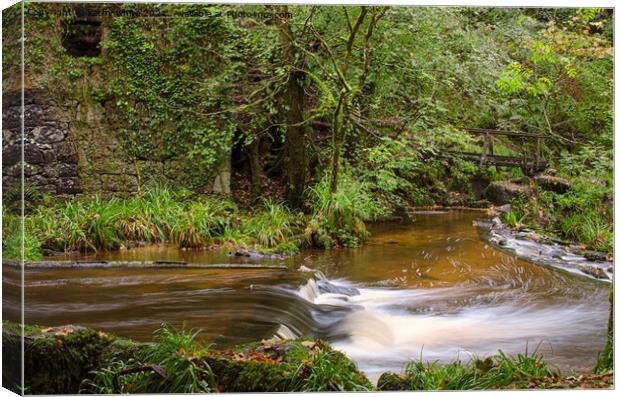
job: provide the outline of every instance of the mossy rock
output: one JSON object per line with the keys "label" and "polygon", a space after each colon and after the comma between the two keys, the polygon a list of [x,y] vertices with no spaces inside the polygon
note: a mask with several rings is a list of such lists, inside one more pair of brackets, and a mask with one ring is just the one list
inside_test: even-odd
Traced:
{"label": "mossy rock", "polygon": [[[108,335],[102,332],[86,328],[67,325],[69,326],[41,328],[27,325],[24,337],[24,362],[25,376],[24,383],[26,390],[29,394],[74,394],[79,392],[82,381],[88,377],[91,370],[104,366],[113,358],[133,356],[139,346],[133,342]],[[21,364],[21,342],[19,325],[3,323],[3,344],[4,358],[8,354],[9,359],[3,363],[11,368],[18,368]]]}
{"label": "mossy rock", "polygon": [[[171,385],[175,385],[174,390],[184,390],[186,371],[174,372],[191,364],[204,378],[205,384],[201,391],[215,390],[233,392],[349,391],[363,391],[372,390],[372,384],[343,353],[334,350],[325,342],[318,340],[273,340],[250,343],[238,346],[230,351],[221,352],[205,350],[197,345],[186,350],[162,341],[148,346],[112,336],[96,330],[71,325],[60,327],[26,327],[25,344],[25,383],[27,392],[33,394],[75,394],[83,390],[117,390],[118,386],[101,384],[104,378],[96,379],[97,373],[113,373],[143,366],[153,368],[167,367],[160,382],[155,375],[148,373],[134,377],[132,382],[144,383],[131,385],[134,390],[147,389],[151,392],[169,392]],[[4,367],[15,371],[3,374],[4,385],[12,385],[18,391],[21,362],[21,330],[18,324],[6,322],[3,331]],[[178,365],[171,367],[167,364],[173,361]],[[159,355],[152,355],[161,347]]]}
{"label": "mossy rock", "polygon": [[409,390],[409,378],[404,375],[397,374],[390,372],[386,372],[381,375],[377,383],[377,390],[382,391],[404,391]]}
{"label": "mossy rock", "polygon": [[357,368],[355,364],[341,352],[335,351],[325,342],[318,340],[297,340],[277,341],[273,340],[253,343],[237,346],[232,352],[216,353],[209,355],[206,360],[212,371],[219,391],[236,392],[258,392],[327,391],[364,391],[372,389],[372,384]]}

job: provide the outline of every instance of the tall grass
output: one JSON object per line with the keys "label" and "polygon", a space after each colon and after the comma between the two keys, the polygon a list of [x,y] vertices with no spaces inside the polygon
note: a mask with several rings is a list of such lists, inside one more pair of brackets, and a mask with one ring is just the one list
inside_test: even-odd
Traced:
{"label": "tall grass", "polygon": [[[108,198],[98,195],[65,201],[47,197],[27,215],[25,221],[32,254],[29,259],[39,258],[41,252],[58,252],[114,250],[132,242],[171,243],[183,248],[200,248],[227,242],[271,251],[292,253],[305,246],[312,245],[330,247],[335,245],[356,246],[368,236],[364,221],[374,218],[380,211],[366,184],[357,181],[348,174],[344,172],[337,193],[331,195],[327,176],[311,189],[310,216],[292,210],[282,203],[266,200],[251,212],[241,213],[234,202],[216,197],[196,194],[186,190],[173,190],[162,187],[154,187],[127,198]],[[17,246],[14,238],[6,240],[14,251]]]}
{"label": "tall grass", "polygon": [[283,204],[274,202],[270,200],[264,200],[261,208],[254,212],[243,217],[241,224],[241,232],[250,237],[259,245],[266,248],[275,248],[279,247],[288,248],[288,250],[303,246],[305,242],[303,231],[305,220],[303,213],[295,213]]}
{"label": "tall grass", "polygon": [[[22,259],[22,254],[21,248],[22,240],[22,228],[19,216],[10,213],[3,207],[2,252],[2,257],[8,259]],[[26,222],[24,230],[24,260],[39,260],[42,256],[40,243],[36,237],[32,234],[31,229]]]}
{"label": "tall grass", "polygon": [[[167,188],[155,187],[128,198],[105,198],[99,195],[68,201],[60,201],[48,197],[26,217],[26,229],[33,243],[38,243],[43,250],[56,252],[114,250],[130,242],[171,243],[183,248],[198,248],[217,243],[229,242],[274,250],[291,252],[306,244],[304,236],[305,215],[291,211],[286,205],[266,200],[252,213],[240,214],[238,207],[232,201],[210,196],[194,194],[185,190],[174,191]],[[6,213],[5,218],[13,217]]]}
{"label": "tall grass", "polygon": [[[208,350],[195,343],[195,338],[198,332],[183,329],[178,330],[165,323],[159,331],[156,342],[141,353],[126,361],[113,361],[109,366],[93,371],[90,379],[86,379],[82,385],[82,392],[99,394],[126,393],[201,393],[214,391],[215,383],[213,374],[204,360],[205,354]],[[145,369],[133,372],[137,368]]]}
{"label": "tall grass", "polygon": [[113,250],[130,241],[142,241],[156,243],[174,243],[181,247],[195,248],[207,245],[231,228],[231,219],[237,210],[233,203],[204,196],[195,196],[185,190],[175,191],[166,188],[156,187],[144,191],[138,195],[124,199],[114,198],[106,199],[99,195],[68,201],[47,200],[26,217],[27,227],[40,242],[42,247],[54,251],[84,251]]}
{"label": "tall grass", "polygon": [[306,230],[306,234],[313,239],[316,245],[323,246],[327,248],[337,244],[348,246],[356,246],[369,236],[365,226],[365,221],[373,219],[381,213],[382,209],[372,196],[368,185],[355,179],[350,173],[344,171],[339,181],[337,192],[332,194],[330,190],[330,184],[328,175],[324,176],[315,186],[309,188],[310,205],[312,210],[312,218]]}
{"label": "tall grass", "polygon": [[[483,360],[475,357],[468,363],[457,361],[448,364],[426,363],[419,361],[410,362],[406,367],[404,381],[408,390],[483,390],[503,388],[514,388],[535,387],[553,374],[546,363],[542,360],[542,356],[535,353],[531,355],[525,354],[519,354],[515,357],[511,357],[500,351],[498,355],[487,358]],[[381,380],[378,386],[381,390]]]}

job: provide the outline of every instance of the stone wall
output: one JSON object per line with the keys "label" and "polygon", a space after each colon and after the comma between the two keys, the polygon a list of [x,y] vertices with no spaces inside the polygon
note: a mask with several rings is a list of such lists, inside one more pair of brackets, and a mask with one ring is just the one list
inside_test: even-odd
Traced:
{"label": "stone wall", "polygon": [[[68,138],[67,123],[55,117],[53,109],[30,92],[25,93],[25,111],[24,172],[27,183],[41,192],[56,194],[75,194],[83,192],[78,171],[78,157]],[[18,184],[21,176],[21,92],[13,92],[3,95],[3,125],[2,136],[3,158],[3,190],[8,190]]]}
{"label": "stone wall", "polygon": [[[59,30],[60,19],[51,23],[31,20],[30,25],[36,27],[26,45],[36,45],[40,47],[27,47],[25,56],[46,55],[37,68],[34,62],[29,62],[24,72],[26,88],[25,94],[24,169],[26,185],[44,193],[73,196],[84,194],[101,193],[120,196],[134,194],[142,186],[158,184],[189,188],[202,193],[216,191],[226,194],[230,192],[230,154],[217,169],[205,170],[196,167],[195,163],[182,156],[167,159],[133,158],[120,137],[125,126],[113,95],[107,92],[107,83],[115,71],[103,48],[100,53],[91,51],[99,41],[108,35],[107,25],[98,17],[80,19],[79,15],[68,25],[69,33]],[[12,67],[3,69],[2,185],[4,191],[18,190],[21,176],[21,62],[12,62]],[[5,11],[2,15],[4,26],[3,34],[7,45],[2,47],[4,60],[20,60],[20,47],[15,45],[20,33],[16,23],[20,16],[17,9],[10,13]],[[71,29],[72,24],[84,24],[94,29]],[[59,67],[62,71],[71,70],[71,76],[58,72]],[[36,5],[45,10],[56,5]]]}
{"label": "stone wall", "polygon": [[[156,183],[184,186],[182,160],[155,161],[149,160],[131,161],[121,143],[118,132],[122,125],[112,105],[96,102],[87,94],[79,95],[79,92],[90,92],[86,81],[74,99],[52,97],[42,90],[29,90],[25,92],[25,133],[24,152],[25,158],[24,171],[26,184],[42,193],[49,193],[53,195],[75,195],[97,193],[125,196],[137,192],[141,183]],[[17,91],[3,94],[2,167],[3,175],[2,183],[4,192],[18,186],[21,174],[21,146],[20,121],[21,93]],[[202,192],[215,191],[226,194],[230,193],[230,157],[223,162],[213,184],[204,188]]]}

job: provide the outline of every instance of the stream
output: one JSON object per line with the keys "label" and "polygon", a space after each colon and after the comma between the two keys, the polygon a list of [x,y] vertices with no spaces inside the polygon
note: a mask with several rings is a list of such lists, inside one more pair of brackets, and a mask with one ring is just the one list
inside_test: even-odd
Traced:
{"label": "stream", "polygon": [[[288,269],[207,269],[164,266],[157,268],[87,266],[83,268],[29,268],[25,274],[25,323],[51,325],[78,324],[143,341],[153,340],[153,332],[164,322],[201,330],[200,339],[218,349],[224,349],[240,343],[274,337],[290,338],[302,336],[323,338],[353,359],[373,382],[385,371],[401,372],[405,362],[414,359],[448,362],[457,358],[466,361],[473,355],[482,356],[496,354],[499,349],[510,354],[538,351],[554,366],[562,370],[590,371],[595,364],[597,354],[605,345],[608,310],[608,284],[552,267],[530,263],[486,243],[473,223],[482,214],[473,210],[417,214],[413,222],[376,224],[371,227],[372,237],[364,246],[354,249],[306,250],[292,258],[255,260],[230,256],[226,252],[184,251],[168,246],[149,246],[130,250],[98,254],[80,259],[138,261],[159,260],[214,264],[257,263],[271,265],[288,265]],[[16,286],[19,274],[15,269],[3,265],[4,318],[16,317],[18,311],[6,289]]]}

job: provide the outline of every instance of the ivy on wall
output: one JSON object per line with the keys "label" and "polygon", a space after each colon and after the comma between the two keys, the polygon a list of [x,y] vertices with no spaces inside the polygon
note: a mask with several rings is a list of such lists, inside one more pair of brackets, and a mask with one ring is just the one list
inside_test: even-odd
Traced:
{"label": "ivy on wall", "polygon": [[[232,99],[225,95],[229,86],[238,75],[240,68],[238,63],[232,62],[236,29],[226,18],[207,16],[218,12],[217,7],[192,5],[168,7],[158,6],[159,16],[152,16],[154,6],[147,8],[143,6],[138,9],[147,16],[117,16],[110,20],[109,36],[102,44],[111,63],[109,91],[126,122],[126,127],[120,132],[128,152],[134,159],[159,161],[174,160],[186,161],[192,165],[185,170],[195,174],[194,185],[207,183],[225,154],[230,148],[236,125],[231,115],[223,110],[233,106]],[[206,15],[202,17],[184,16],[189,14]],[[123,6],[124,10],[136,6],[132,4]]]}

